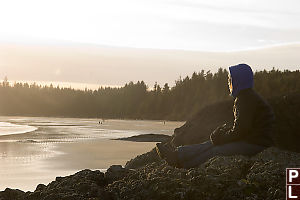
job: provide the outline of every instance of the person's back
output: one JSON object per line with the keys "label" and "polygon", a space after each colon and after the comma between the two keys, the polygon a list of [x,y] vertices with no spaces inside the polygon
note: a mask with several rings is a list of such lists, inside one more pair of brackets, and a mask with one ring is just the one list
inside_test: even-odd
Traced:
{"label": "person's back", "polygon": [[[235,107],[238,102],[239,107],[244,106],[248,111],[245,117],[248,119],[251,126],[247,127],[249,131],[245,138],[241,138],[241,140],[247,142],[264,146],[272,146],[273,142],[271,137],[274,119],[274,114],[271,108],[267,102],[251,88],[244,90],[240,92],[235,101]],[[245,109],[243,108],[236,108],[239,109]]]}

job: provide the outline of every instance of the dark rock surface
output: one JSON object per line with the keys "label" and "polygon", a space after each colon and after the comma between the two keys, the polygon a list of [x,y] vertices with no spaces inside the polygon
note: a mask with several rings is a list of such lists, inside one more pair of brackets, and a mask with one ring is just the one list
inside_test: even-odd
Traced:
{"label": "dark rock surface", "polygon": [[105,178],[107,183],[111,183],[117,180],[120,180],[121,179],[130,172],[130,170],[122,167],[121,165],[113,165],[111,166],[110,166],[108,170],[107,170],[105,174]]}
{"label": "dark rock surface", "polygon": [[224,123],[232,124],[233,120],[233,101],[223,101],[206,107],[202,109],[188,120],[186,122],[183,126],[175,129],[172,138],[171,144],[176,147],[182,145],[201,143],[205,141],[209,140],[209,136],[212,131],[218,126]]}
{"label": "dark rock surface", "polygon": [[107,191],[111,192],[114,199],[208,199],[265,199],[285,199],[285,167],[300,166],[300,154],[280,150],[277,148],[270,148],[251,158],[242,156],[215,157],[198,167],[187,170],[170,167],[163,161],[151,163],[137,169],[122,179],[107,186]]}
{"label": "dark rock surface", "polygon": [[0,192],[0,200],[4,200],[19,199],[23,198],[23,197],[25,194],[26,193],[22,191],[17,189],[16,190],[14,189],[7,188],[2,192]]}
{"label": "dark rock surface", "polygon": [[73,175],[65,177],[56,177],[56,180],[52,182],[46,186],[41,184],[37,186],[36,190],[32,193],[28,192],[22,199],[31,200],[37,200],[41,199],[46,200],[60,200],[64,199],[68,200],[75,199],[89,199],[98,200],[100,196],[106,198],[110,195],[106,193],[103,188],[106,184],[106,181],[104,177],[104,173],[97,171],[92,171],[87,169],[76,173]]}
{"label": "dark rock surface", "polygon": [[132,141],[137,142],[166,142],[172,137],[167,135],[161,134],[143,134],[141,135],[134,136],[123,138],[118,138],[113,140],[117,140]]}
{"label": "dark rock surface", "polygon": [[135,169],[143,166],[149,163],[156,162],[160,161],[160,159],[157,154],[155,149],[152,149],[151,151],[138,156],[132,159],[126,163],[125,168],[131,169]]}

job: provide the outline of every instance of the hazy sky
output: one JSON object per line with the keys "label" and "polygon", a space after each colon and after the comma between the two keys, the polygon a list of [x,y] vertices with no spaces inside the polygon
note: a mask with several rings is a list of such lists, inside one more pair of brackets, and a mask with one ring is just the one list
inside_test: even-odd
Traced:
{"label": "hazy sky", "polygon": [[285,43],[291,43],[300,42],[300,0],[186,0],[25,0],[8,0],[0,2],[0,41],[43,42],[66,41],[107,45],[135,47],[171,49],[183,49],[209,51],[228,51],[254,48]]}
{"label": "hazy sky", "polygon": [[[176,80],[180,77],[191,76],[194,71],[198,72],[202,70],[210,70],[214,73],[220,67],[226,68],[229,66],[240,63],[247,63],[255,70],[272,69],[272,67],[280,69],[288,69],[293,70],[300,69],[300,45],[289,45],[257,50],[225,53],[221,52],[206,52],[175,50],[158,50],[131,48],[116,48],[93,45],[16,45],[9,44],[4,45],[0,45],[0,79],[7,75],[10,80],[16,80],[58,82],[72,82],[71,87],[80,88],[74,82],[81,83],[83,87],[95,88],[95,85],[87,85],[82,83],[114,86],[115,85],[122,86],[130,81],[144,80],[151,88],[156,81],[162,86],[166,82],[173,86]],[[69,83],[65,83],[64,86],[69,86]]]}
{"label": "hazy sky", "polygon": [[[131,81],[144,80],[152,87],[156,80],[160,84],[167,82],[171,85],[181,76],[191,75],[195,71],[199,73],[202,69],[216,71],[218,67],[226,67],[243,62],[251,65],[254,70],[275,68],[296,70],[300,68],[300,0],[294,0],[7,0],[0,2],[0,79],[7,75],[10,80],[58,82],[71,82],[75,88],[77,83],[85,83],[101,85],[123,85]],[[251,51],[244,50],[283,45],[283,46]],[[139,47],[137,48],[111,48],[112,46],[125,47]],[[172,51],[179,48],[186,51]],[[173,49],[167,51],[153,49]]]}

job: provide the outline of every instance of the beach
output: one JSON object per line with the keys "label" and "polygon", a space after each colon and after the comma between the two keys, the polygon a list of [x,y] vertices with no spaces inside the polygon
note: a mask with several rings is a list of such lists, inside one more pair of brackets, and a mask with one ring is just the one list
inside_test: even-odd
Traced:
{"label": "beach", "polygon": [[[167,121],[165,124],[161,121],[139,120],[112,120],[71,118],[23,117],[0,117],[2,124],[1,131],[6,135],[0,134],[0,191],[8,187],[13,188],[17,188],[26,191],[33,191],[39,183],[47,184],[58,176],[64,176],[72,174],[83,169],[98,169],[103,172],[110,166],[116,164],[124,165],[129,160],[140,154],[147,152],[155,147],[155,142],[138,142],[111,140],[113,139],[143,134],[159,134],[172,135],[174,128],[181,126],[184,122],[171,122]],[[10,127],[13,134],[7,134]],[[24,126],[24,130],[22,134],[22,126]]]}

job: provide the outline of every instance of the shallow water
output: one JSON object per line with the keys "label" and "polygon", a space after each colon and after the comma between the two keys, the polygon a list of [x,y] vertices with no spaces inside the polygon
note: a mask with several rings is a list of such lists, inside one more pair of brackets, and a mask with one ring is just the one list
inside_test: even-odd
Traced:
{"label": "shallow water", "polygon": [[126,161],[139,154],[149,151],[154,147],[155,143],[148,142],[142,143],[123,141],[115,141],[110,139],[150,133],[172,135],[174,128],[181,126],[184,122],[171,122],[167,121],[165,124],[161,121],[133,120],[108,120],[73,118],[57,118],[35,117],[0,117],[0,191],[8,187],[33,191],[40,182],[46,184],[54,180],[56,176],[63,176],[71,174],[79,170],[87,168],[104,170],[112,164],[120,164],[124,165]]}
{"label": "shallow water", "polygon": [[8,122],[1,122],[0,120],[0,136],[4,135],[21,134],[34,131],[38,129],[37,128],[32,126],[24,125],[13,124]]}

